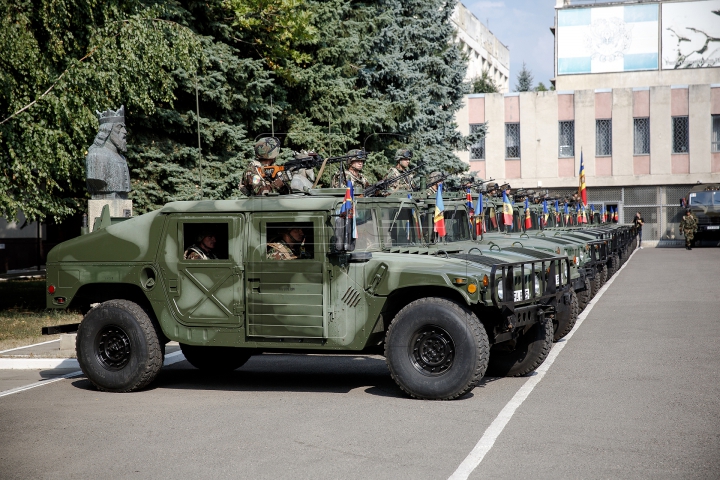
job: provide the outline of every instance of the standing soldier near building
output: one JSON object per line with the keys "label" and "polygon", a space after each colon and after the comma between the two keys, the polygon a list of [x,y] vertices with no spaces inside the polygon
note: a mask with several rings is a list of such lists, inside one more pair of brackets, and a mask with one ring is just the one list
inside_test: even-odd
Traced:
{"label": "standing soldier near building", "polygon": [[[390,169],[384,178],[384,180],[395,178],[407,170],[413,155],[412,151],[408,149],[398,149],[395,156],[396,166]],[[389,185],[390,190],[406,190],[410,191],[414,190],[413,176],[409,175],[394,182]]]}
{"label": "standing soldier near building", "polygon": [[276,159],[280,150],[280,142],[278,138],[272,137],[265,137],[256,142],[254,146],[255,155],[256,159],[251,161],[243,175],[242,182],[240,189],[242,193],[249,196],[254,195],[266,195],[274,192],[282,194],[290,193],[289,186],[285,184],[284,180],[279,174],[273,179],[267,178],[261,168],[274,165]]}
{"label": "standing soldier near building", "polygon": [[697,230],[697,222],[696,217],[692,214],[690,209],[686,209],[686,215],[682,217],[680,224],[680,230],[685,237],[685,245],[687,250],[692,250],[692,243],[694,239],[694,235]]}
{"label": "standing soldier near building", "polygon": [[343,173],[340,169],[333,177],[331,183],[331,188],[343,188],[347,185],[343,181],[351,181],[354,188],[360,187],[364,189],[369,186],[369,182],[362,173],[365,160],[365,151],[358,149],[353,149],[347,152],[346,156],[350,157],[348,160],[349,168],[344,172],[345,180],[343,178]]}

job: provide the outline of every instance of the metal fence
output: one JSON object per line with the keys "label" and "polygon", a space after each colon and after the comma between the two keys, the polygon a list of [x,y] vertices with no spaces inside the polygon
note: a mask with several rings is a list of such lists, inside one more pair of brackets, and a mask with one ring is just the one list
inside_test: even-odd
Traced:
{"label": "metal fence", "polygon": [[[618,209],[620,223],[631,223],[636,213],[640,212],[644,220],[643,235],[643,241],[680,240],[679,231],[679,224],[683,214],[680,204],[680,198],[685,197],[692,185],[674,185],[670,186],[605,187],[587,188],[588,196],[588,203],[595,206],[597,212],[604,206]],[[560,196],[571,195],[577,192],[577,188],[560,188],[548,190],[551,196]]]}

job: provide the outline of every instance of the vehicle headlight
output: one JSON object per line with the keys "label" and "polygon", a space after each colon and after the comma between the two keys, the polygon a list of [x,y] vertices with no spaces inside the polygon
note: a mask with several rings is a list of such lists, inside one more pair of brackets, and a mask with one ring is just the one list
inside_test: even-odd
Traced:
{"label": "vehicle headlight", "polygon": [[542,294],[540,287],[540,280],[538,276],[536,274],[534,281],[535,287],[535,291],[537,295]]}

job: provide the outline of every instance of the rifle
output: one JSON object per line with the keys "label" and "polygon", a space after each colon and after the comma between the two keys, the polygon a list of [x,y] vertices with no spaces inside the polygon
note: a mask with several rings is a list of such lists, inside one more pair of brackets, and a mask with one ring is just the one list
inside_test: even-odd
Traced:
{"label": "rifle", "polygon": [[424,162],[420,162],[414,167],[405,171],[402,173],[393,177],[377,182],[369,187],[365,189],[363,194],[365,197],[374,196],[379,192],[387,190],[390,185],[400,180],[409,176],[414,171],[424,166]]}
{"label": "rifle", "polygon": [[426,184],[426,189],[431,188],[443,182],[450,175],[448,174],[441,173],[440,177],[435,180],[431,182]]}
{"label": "rifle", "polygon": [[286,171],[293,172],[302,169],[314,168],[323,164],[324,162],[328,164],[333,163],[337,163],[354,158],[366,159],[367,155],[364,151],[358,154],[338,156],[325,159],[317,153],[310,152],[307,157],[295,158],[289,160],[283,165],[273,165],[258,167],[258,172],[267,179],[272,180],[276,178],[279,173]]}

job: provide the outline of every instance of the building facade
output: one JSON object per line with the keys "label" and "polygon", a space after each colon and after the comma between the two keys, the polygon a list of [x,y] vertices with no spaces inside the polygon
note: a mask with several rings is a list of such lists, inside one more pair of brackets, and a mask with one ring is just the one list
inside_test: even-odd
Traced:
{"label": "building facade", "polygon": [[482,72],[487,71],[489,76],[498,87],[498,92],[509,92],[509,78],[510,56],[508,47],[502,44],[485,25],[462,4],[458,3],[451,19],[457,31],[457,40],[468,57],[468,67],[465,80],[469,81],[482,75]]}

